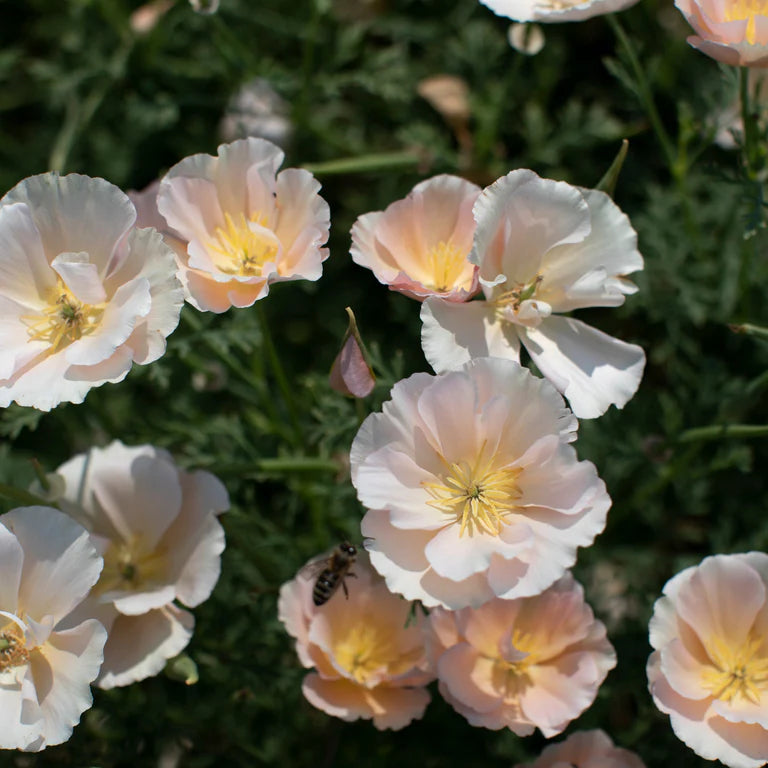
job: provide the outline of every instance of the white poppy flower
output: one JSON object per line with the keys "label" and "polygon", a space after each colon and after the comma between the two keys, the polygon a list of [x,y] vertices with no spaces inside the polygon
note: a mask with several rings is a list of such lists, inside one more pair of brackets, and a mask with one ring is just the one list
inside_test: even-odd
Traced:
{"label": "white poppy flower", "polygon": [[576,417],[593,418],[603,414],[611,404],[622,408],[638,388],[646,359],[641,347],[620,341],[562,313],[587,307],[616,307],[638,289],[623,276],[643,268],[643,260],[636,247],[636,234],[625,216],[606,194],[545,179],[528,170],[516,170],[484,189],[473,209],[477,226],[471,260],[477,264],[486,301],[458,304],[428,297],[422,307],[422,345],[427,359],[437,373],[454,369],[471,359],[485,356],[504,357],[518,361],[522,342],[539,369],[569,401]]}
{"label": "white poppy flower", "polygon": [[103,626],[93,619],[73,623],[69,617],[99,578],[103,563],[83,526],[53,508],[37,506],[14,509],[0,517],[0,748],[36,751],[67,741],[82,713],[92,705],[90,684],[98,675],[107,634]]}
{"label": "white poppy flower", "polygon": [[104,654],[104,663],[97,685],[104,688],[126,685],[161,672],[167,660],[181,652],[192,636],[194,616],[174,604],[175,599],[189,607],[196,607],[210,596],[220,574],[220,557],[225,547],[224,532],[216,516],[229,507],[228,495],[220,481],[208,472],[187,472],[179,469],[167,452],[148,445],[127,448],[117,440],[105,448],[78,455],[57,469],[56,474],[65,480],[65,491],[58,504],[88,529],[102,551],[105,564],[101,578],[77,614],[97,617],[110,631]]}
{"label": "white poppy flower", "polygon": [[153,229],[135,229],[136,210],[126,195],[106,180],[73,174],[61,177],[50,172],[23,180],[0,200],[0,406],[5,407],[13,401],[47,411],[61,402],[81,403],[91,387],[123,380],[134,362],[146,365],[164,354],[166,338],[176,327],[184,296],[176,276],[173,254]]}
{"label": "white poppy flower", "polygon": [[639,0],[479,0],[498,16],[507,17],[520,22],[528,22],[533,21],[549,23],[584,20],[596,16],[623,10],[635,4]]}

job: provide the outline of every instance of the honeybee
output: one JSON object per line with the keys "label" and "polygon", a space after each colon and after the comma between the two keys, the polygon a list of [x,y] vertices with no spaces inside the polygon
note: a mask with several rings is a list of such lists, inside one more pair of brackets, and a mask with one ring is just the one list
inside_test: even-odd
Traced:
{"label": "honeybee", "polygon": [[337,545],[328,557],[308,564],[301,572],[307,575],[317,575],[312,594],[314,605],[319,607],[329,601],[341,586],[345,595],[348,599],[348,590],[344,579],[356,576],[349,571],[355,562],[357,555],[357,549],[346,540]]}

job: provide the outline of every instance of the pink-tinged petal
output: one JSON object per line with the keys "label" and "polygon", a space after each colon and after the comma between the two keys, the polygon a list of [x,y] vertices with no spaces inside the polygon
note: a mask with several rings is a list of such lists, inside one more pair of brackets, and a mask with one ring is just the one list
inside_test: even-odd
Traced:
{"label": "pink-tinged petal", "polygon": [[127,542],[139,536],[148,550],[154,547],[179,513],[182,501],[182,492],[177,470],[166,453],[147,445],[128,448],[118,440],[103,449],[91,449],[89,460],[83,466],[83,473],[77,486],[67,488],[67,496],[82,485],[88,493],[81,499],[86,511],[90,529],[113,540],[120,539]]}
{"label": "pink-tinged petal", "polygon": [[667,597],[661,597],[654,603],[653,610],[653,614],[649,623],[649,643],[655,649],[660,649],[677,637],[679,633],[677,614],[673,602]]}
{"label": "pink-tinged petal", "polygon": [[703,677],[710,666],[705,664],[688,651],[680,639],[674,639],[660,649],[660,669],[670,686],[679,694],[687,699],[698,700],[708,699],[712,693],[703,686]]}
{"label": "pink-tinged petal", "polygon": [[568,400],[576,416],[580,418],[594,418],[603,414],[612,404],[622,408],[635,393],[641,380],[645,362],[645,354],[640,347],[616,339],[572,318],[551,316],[537,327],[521,329],[522,342],[541,371]]}
{"label": "pink-tinged petal", "polygon": [[516,326],[501,321],[492,305],[481,300],[467,303],[455,303],[436,298],[428,298],[423,304],[421,309],[422,331],[422,346],[425,356],[432,367],[438,373],[457,369],[472,359],[486,357],[498,357],[518,361],[520,344]]}
{"label": "pink-tinged petal", "polygon": [[547,746],[536,761],[529,765],[519,765],[514,768],[564,768],[568,766],[577,765],[583,768],[645,768],[641,759],[635,754],[627,750],[615,747],[610,738],[601,729],[573,733],[560,743]]}
{"label": "pink-tinged petal", "polygon": [[61,278],[77,300],[85,304],[100,304],[106,301],[107,297],[96,264],[89,262],[89,257],[87,253],[82,252],[78,253],[60,253],[51,263],[51,267]]}
{"label": "pink-tinged petal", "polygon": [[533,535],[526,526],[516,526],[512,532],[513,536],[507,536],[505,540],[488,534],[476,533],[472,536],[461,537],[459,524],[453,524],[436,533],[425,548],[425,554],[428,561],[437,574],[453,581],[462,581],[475,574],[487,571],[494,554],[509,560],[529,548]]}
{"label": "pink-tinged petal", "polygon": [[48,352],[51,344],[43,340],[33,341],[30,336],[29,328],[25,323],[25,319],[31,314],[29,308],[7,297],[0,295],[0,382],[6,381]]}
{"label": "pink-tinged petal", "polygon": [[169,225],[159,211],[157,207],[157,198],[160,186],[160,179],[156,179],[140,191],[134,190],[128,190],[126,194],[134,205],[137,215],[135,226],[138,228],[153,228],[162,233],[168,229]]}
{"label": "pink-tinged petal", "polygon": [[215,516],[229,509],[229,497],[222,483],[210,473],[200,471],[192,473],[180,472],[182,486],[183,504],[180,513],[165,535],[171,561],[171,571],[178,574],[175,578],[177,599],[189,607],[196,607],[209,597],[219,578],[221,567],[221,555],[225,547],[225,533]]}
{"label": "pink-tinged petal", "polygon": [[415,720],[421,719],[430,701],[430,695],[423,687],[415,688],[392,687],[381,685],[365,691],[365,698],[373,713],[373,725],[379,730],[399,730],[408,725]]}
{"label": "pink-tinged petal", "polygon": [[9,204],[0,205],[0,295],[9,297],[29,308],[43,308],[46,303],[43,299],[56,285],[56,280],[49,267],[40,234],[36,227],[29,207],[23,203]]}
{"label": "pink-tinged petal", "polygon": [[489,658],[499,657],[500,645],[516,622],[522,603],[518,601],[506,601],[492,600],[475,609],[465,609],[455,614],[461,633],[468,643],[483,655]]}
{"label": "pink-tinged petal", "polygon": [[162,671],[168,660],[179,654],[188,644],[194,630],[194,617],[188,612],[171,605],[136,616],[119,615],[111,627],[108,640],[104,650],[104,662],[97,682],[98,688],[107,689],[128,685],[158,674]]}
{"label": "pink-tinged petal", "polygon": [[766,755],[768,755],[768,714],[764,702],[752,702],[740,696],[728,702],[716,699],[712,701],[711,711],[715,713],[730,723],[736,724],[759,725],[764,731],[762,739]]}
{"label": "pink-tinged petal", "polygon": [[734,768],[755,768],[768,761],[768,739],[765,728],[759,725],[740,723],[734,723],[720,717],[713,717],[708,722],[712,733],[725,742],[719,746],[717,759],[725,764]]}
{"label": "pink-tinged petal", "polygon": [[530,170],[515,170],[501,178],[482,192],[474,207],[474,215],[477,225],[474,248],[469,259],[480,266],[480,279],[493,283],[500,274],[513,286],[517,284],[527,285],[539,273],[544,255],[555,246],[583,241],[590,232],[589,208],[579,190],[565,183],[540,178]]}
{"label": "pink-tinged petal", "polygon": [[216,229],[225,226],[224,216],[220,207],[216,186],[209,180],[198,178],[189,178],[182,176],[172,176],[170,172],[161,182],[157,198],[158,210],[171,227],[185,240],[206,243],[214,237]]}
{"label": "pink-tinged petal", "polygon": [[30,751],[39,751],[44,745],[42,734],[45,724],[39,708],[31,672],[27,667],[27,673],[21,681],[12,684],[4,682],[0,687],[0,711],[4,714],[0,720],[0,749],[20,749]]}
{"label": "pink-tinged petal", "polygon": [[369,719],[374,715],[365,698],[364,693],[365,689],[345,679],[335,680],[326,680],[311,672],[304,679],[302,686],[302,692],[309,703],[327,714],[349,722],[362,718]]}
{"label": "pink-tinged petal", "polygon": [[2,524],[4,519],[0,516],[0,609],[15,614],[17,609],[20,582],[24,557],[22,547],[16,536]]}
{"label": "pink-tinged petal", "polygon": [[221,201],[223,210],[242,211],[249,216],[258,211],[269,214],[275,189],[275,176],[284,159],[284,152],[274,144],[264,139],[250,137],[227,144],[221,144],[217,149],[218,161],[215,165],[215,177],[218,194]]}
{"label": "pink-tinged petal", "polygon": [[152,610],[161,608],[172,602],[175,596],[175,589],[173,585],[163,585],[155,586],[149,585],[128,591],[121,589],[104,592],[100,599],[112,601],[117,611],[124,615],[133,616],[144,614]]}
{"label": "pink-tinged petal", "polygon": [[466,643],[460,643],[444,652],[438,663],[438,675],[441,682],[453,697],[466,707],[481,713],[490,712],[497,709],[503,702],[503,696],[494,686],[494,660],[481,655],[476,649]]}
{"label": "pink-tinged petal", "polygon": [[[693,628],[706,646],[710,640],[722,642],[727,647],[736,649],[744,645],[758,614],[765,606],[767,589],[759,574],[746,563],[738,559],[727,556],[716,556],[705,559],[691,576],[687,585],[679,591],[676,601],[676,609],[681,618]],[[738,601],[732,598],[738,594]]]}
{"label": "pink-tinged petal", "polygon": [[144,278],[140,278],[123,285],[118,289],[107,306],[98,327],[93,334],[86,335],[70,344],[63,353],[67,361],[73,365],[95,365],[109,358],[121,346],[127,341],[138,321],[149,313],[152,305],[149,282]]}
{"label": "pink-tinged petal", "polygon": [[318,194],[321,186],[308,171],[301,169],[286,169],[277,175],[277,197],[279,212],[275,233],[283,249],[279,272],[282,277],[318,280],[322,273],[322,263],[329,255],[328,249],[320,247],[327,242],[330,226],[330,209],[326,201]]}
{"label": "pink-tinged petal", "polygon": [[558,247],[550,251],[545,257],[542,268],[544,279],[537,291],[537,296],[551,305],[554,312],[561,313],[592,306],[618,306],[624,303],[624,296],[638,289],[622,277],[643,268],[643,259],[637,249],[637,236],[627,217],[605,193],[595,190],[581,190],[589,208],[591,227],[590,233],[582,242]]}
{"label": "pink-tinged petal", "polygon": [[283,584],[280,589],[278,603],[278,619],[284,626],[289,635],[296,639],[295,647],[300,661],[304,667],[310,668],[315,665],[309,653],[309,624],[312,613],[312,598],[313,582],[300,577]]}
{"label": "pink-tinged petal", "polygon": [[331,388],[344,395],[360,398],[365,397],[370,394],[375,385],[375,380],[372,372],[365,359],[358,343],[354,336],[350,335],[335,359],[330,372],[329,381]]}
{"label": "pink-tinged petal", "polygon": [[219,314],[235,306],[241,308],[250,306],[268,294],[268,283],[266,279],[260,279],[248,284],[243,284],[233,280],[226,282],[219,282],[195,270],[189,270],[179,275],[188,293],[187,300],[196,308],[202,311],[211,311]]}
{"label": "pink-tinged petal", "polygon": [[467,607],[478,607],[494,597],[495,593],[489,585],[486,573],[477,573],[461,581],[455,581],[441,576],[430,568],[421,577],[419,587],[421,594],[420,600],[427,607],[440,606],[450,610],[456,610]]}
{"label": "pink-tinged petal", "polygon": [[102,277],[116,247],[135,222],[136,214],[134,206],[121,190],[103,179],[74,174],[64,176],[49,173],[33,176],[23,180],[7,193],[1,202],[22,202],[27,204],[41,238],[48,262],[52,262],[61,252],[88,253],[91,263],[96,264]]}
{"label": "pink-tinged petal", "polygon": [[71,611],[86,595],[98,579],[104,563],[91,542],[88,533],[81,525],[55,509],[41,506],[31,506],[12,510],[0,517],[0,523],[16,537],[24,553],[24,559],[18,595],[18,609],[38,621],[49,615],[57,622]]}

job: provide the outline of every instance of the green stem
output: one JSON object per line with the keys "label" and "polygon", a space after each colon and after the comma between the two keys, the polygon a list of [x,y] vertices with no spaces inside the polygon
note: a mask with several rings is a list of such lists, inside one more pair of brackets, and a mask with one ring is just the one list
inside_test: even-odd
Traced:
{"label": "green stem", "polygon": [[10,500],[19,502],[25,505],[38,505],[55,507],[58,505],[27,491],[16,487],[0,483],[0,495]]}
{"label": "green stem", "polygon": [[740,67],[739,74],[740,101],[744,135],[744,160],[748,179],[755,181],[756,171],[757,138],[756,125],[753,112],[750,106],[749,81],[749,69],[745,67]]}
{"label": "green stem", "polygon": [[768,340],[768,328],[746,323],[744,324],[733,324],[729,326],[732,331],[736,333],[745,334]]}
{"label": "green stem", "polygon": [[643,105],[666,158],[668,164],[671,169],[675,167],[677,159],[673,143],[662,122],[655,104],[652,92],[631,40],[626,34],[615,14],[607,14],[606,17],[632,68],[639,97]]}
{"label": "green stem", "polygon": [[332,459],[296,456],[298,457],[281,457],[260,459],[252,462],[241,462],[211,467],[217,474],[230,475],[244,475],[252,473],[311,472],[324,472],[337,474],[342,468],[338,461]]}
{"label": "green stem", "polygon": [[98,82],[82,103],[73,93],[67,105],[64,121],[51,150],[48,163],[49,170],[61,173],[65,170],[72,149],[78,137],[87,127],[106,96],[113,87],[114,83],[124,75],[126,62],[133,46],[133,38],[126,38],[115,52],[107,67],[106,76]]}
{"label": "green stem", "polygon": [[708,440],[714,440],[722,438],[745,438],[764,437],[768,436],[768,425],[757,425],[727,424],[725,425],[713,425],[695,428],[684,431],[678,438],[679,442],[685,443]]}
{"label": "green stem", "polygon": [[256,306],[256,313],[260,324],[262,335],[262,342],[264,346],[279,389],[286,406],[295,435],[296,446],[304,446],[303,435],[291,388],[272,339],[267,319],[260,301]]}
{"label": "green stem", "polygon": [[409,150],[396,152],[372,154],[340,159],[324,162],[306,164],[302,167],[317,176],[327,176],[347,174],[375,172],[396,169],[416,167],[422,164],[426,158],[424,154]]}

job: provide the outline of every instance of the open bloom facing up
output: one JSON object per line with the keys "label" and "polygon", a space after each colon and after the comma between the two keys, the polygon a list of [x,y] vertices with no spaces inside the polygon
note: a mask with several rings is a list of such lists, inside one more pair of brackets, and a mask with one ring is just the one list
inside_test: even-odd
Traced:
{"label": "open bloom facing up", "polygon": [[435,376],[420,372],[396,384],[381,413],[370,415],[360,428],[351,448],[351,475],[361,503],[369,509],[361,524],[373,566],[384,576],[390,589],[430,606],[441,605],[450,609],[481,605],[496,595],[508,599],[538,594],[552,584],[575,562],[577,547],[590,545],[603,529],[610,500],[593,464],[577,461],[575,450],[566,443],[575,439],[576,421],[553,387],[510,360],[485,358],[469,362],[458,371]]}
{"label": "open bloom facing up", "polygon": [[97,684],[104,689],[128,684],[160,672],[168,659],[178,654],[189,643],[194,625],[194,616],[174,604],[175,599],[192,608],[207,600],[220,575],[220,556],[225,546],[223,530],[215,516],[229,507],[227,492],[214,476],[204,471],[188,472],[178,469],[167,452],[148,445],[127,448],[117,440],[105,448],[78,455],[57,469],[56,475],[64,480],[63,496],[57,500],[61,507],[90,531],[104,558],[104,572],[78,614],[96,616],[107,628],[110,636],[104,651],[104,664]]}
{"label": "open bloom facing up", "polygon": [[591,705],[603,680],[616,663],[615,651],[607,638],[605,628],[585,602],[582,587],[567,574],[545,592],[533,597],[514,600],[495,599],[476,609],[468,608],[452,613],[437,608],[431,612],[430,619],[439,644],[445,649],[437,660],[437,673],[442,696],[473,725],[496,730],[507,727],[520,736],[530,735],[538,727],[545,737],[555,736]]}
{"label": "open bloom facing up", "polygon": [[357,578],[350,581],[348,599],[339,591],[324,605],[316,607],[312,598],[314,579],[302,569],[297,577],[281,586],[278,605],[279,617],[289,634],[296,639],[296,650],[302,665],[317,670],[304,678],[303,693],[310,703],[328,714],[345,720],[372,719],[375,728],[397,730],[422,717],[430,698],[424,687],[434,676],[430,671],[425,649],[425,618],[419,610],[409,622],[411,604],[392,594],[371,567],[364,552],[352,569]]}
{"label": "open bloom facing up", "polygon": [[538,759],[528,765],[519,765],[514,768],[563,768],[563,766],[571,766],[575,768],[645,768],[643,761],[634,753],[624,749],[615,747],[609,736],[600,729],[573,733],[560,743],[550,745],[544,749]]}
{"label": "open bloom facing up", "polygon": [[188,244],[180,256],[179,277],[184,285],[188,301],[198,309],[220,313],[232,307],[247,307],[267,295],[270,283],[299,279],[318,280],[322,273],[322,263],[328,256],[328,249],[321,247],[328,238],[330,219],[329,206],[318,193],[320,185],[308,170],[288,169],[276,173],[285,156],[278,147],[264,139],[248,138],[219,146],[217,156],[199,154],[186,158],[171,168],[161,182],[157,200],[158,209],[169,225],[170,233]]}
{"label": "open bloom facing up", "polygon": [[732,768],[757,768],[768,761],[768,555],[756,551],[745,554],[708,556],[699,566],[686,569],[666,583],[662,596],[656,603],[650,625],[650,642],[655,650],[650,656],[647,669],[650,691],[658,708],[669,715],[674,733],[702,758],[719,761]]}
{"label": "open bloom facing up", "polygon": [[45,507],[27,507],[13,510],[0,517],[0,748],[36,751],[67,741],[83,713],[92,703],[90,684],[98,675],[106,634],[102,625],[94,619],[77,622],[64,629],[65,620],[84,598],[99,576],[103,564],[85,529],[56,509]]}
{"label": "open bloom facing up", "polygon": [[646,360],[642,348],[616,339],[562,313],[586,307],[617,307],[637,288],[623,276],[642,268],[643,261],[636,248],[636,235],[625,216],[606,194],[540,178],[528,169],[509,173],[482,192],[473,209],[477,227],[471,260],[477,264],[486,301],[452,304],[432,297],[422,307],[422,345],[428,361],[437,372],[453,369],[470,359],[487,355],[519,360],[521,342],[543,374],[565,395],[577,417],[590,418],[601,415],[612,403],[621,408],[636,393]]}
{"label": "open bloom facing up", "polygon": [[480,192],[479,187],[458,177],[441,174],[418,184],[406,198],[393,203],[384,211],[368,213],[358,218],[352,230],[352,257],[355,262],[372,270],[379,282],[419,300],[429,296],[438,296],[449,301],[464,302],[478,291],[477,267],[468,260],[475,230],[472,208]]}
{"label": "open bloom facing up", "polygon": [[164,354],[166,338],[176,327],[184,295],[175,276],[174,256],[153,229],[135,229],[136,210],[126,195],[107,181],[74,174],[62,177],[50,172],[23,180],[0,200],[0,407],[14,402],[48,411],[62,401],[80,403],[91,387],[124,379],[134,362],[146,365]]}
{"label": "open bloom facing up", "polygon": [[635,4],[639,0],[479,0],[498,15],[522,22],[534,21],[552,23],[571,21],[580,21],[596,16],[623,10]]}
{"label": "open bloom facing up", "polygon": [[689,44],[720,62],[734,66],[768,67],[768,4],[763,0],[675,0],[675,5],[698,34],[688,37]]}

